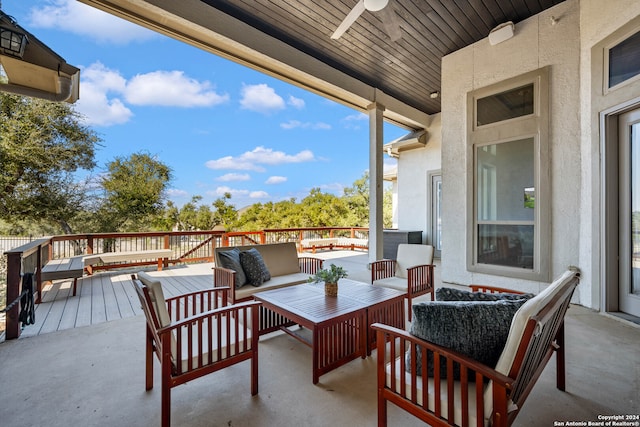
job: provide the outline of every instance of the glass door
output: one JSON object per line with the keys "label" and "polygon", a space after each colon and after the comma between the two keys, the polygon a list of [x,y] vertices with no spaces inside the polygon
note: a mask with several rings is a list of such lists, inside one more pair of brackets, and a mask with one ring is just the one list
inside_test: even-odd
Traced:
{"label": "glass door", "polygon": [[620,174],[619,187],[620,191],[619,224],[619,310],[635,316],[640,316],[640,108],[620,116],[619,125],[619,168]]}

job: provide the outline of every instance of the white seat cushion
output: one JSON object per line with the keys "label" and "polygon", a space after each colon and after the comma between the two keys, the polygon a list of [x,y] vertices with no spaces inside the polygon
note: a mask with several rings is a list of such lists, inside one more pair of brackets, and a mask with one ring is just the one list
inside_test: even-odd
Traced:
{"label": "white seat cushion", "polygon": [[149,295],[161,327],[165,327],[171,323],[171,321],[166,304],[166,300],[163,291],[161,283],[158,279],[151,276],[143,272],[139,272],[137,275],[138,279],[149,289]]}
{"label": "white seat cushion", "polygon": [[392,277],[394,276],[386,278],[377,280],[373,282],[373,285],[397,290],[406,293],[408,292],[408,281],[406,278]]}
{"label": "white seat cushion", "polygon": [[[391,366],[391,362],[387,363],[385,367],[386,377],[386,385],[392,389],[395,393],[401,393],[400,375],[404,375],[406,384],[404,395],[411,398],[412,379],[411,374],[401,369],[400,358],[397,358],[395,362],[395,370],[396,380],[392,383],[396,386],[392,387]],[[475,392],[476,383],[468,383],[468,407],[469,425],[476,425],[477,414],[476,405]],[[459,381],[454,381],[454,423],[461,426],[462,418],[461,385]],[[442,379],[440,382],[441,417],[448,418],[447,379]],[[428,402],[427,409],[430,411],[435,411],[435,383],[433,378],[428,378]],[[424,381],[419,375],[416,379],[416,398],[418,405],[423,405],[423,394]],[[485,420],[484,426],[489,426],[488,420]]]}
{"label": "white seat cushion", "polygon": [[[208,348],[209,344],[209,322],[205,320],[202,324],[203,332],[201,336],[202,340],[202,349],[199,348],[197,325],[193,325],[191,348],[193,356],[189,357],[188,327],[184,327],[180,329],[182,337],[180,344],[181,350],[181,364],[182,372],[189,371],[189,359],[191,359],[192,365],[191,369],[197,369],[201,360],[202,366],[233,356],[251,349],[251,332],[248,328],[246,335],[242,326],[246,319],[237,319],[233,316],[222,316],[220,319],[220,327],[218,327],[218,318],[211,318],[211,352]],[[174,349],[172,353],[174,357],[174,362],[177,357],[177,351]],[[229,322],[229,328],[230,334],[227,336],[227,322]],[[202,351],[202,359],[197,355]],[[239,335],[236,336],[236,329]],[[236,322],[239,326],[236,328]]]}
{"label": "white seat cushion", "polygon": [[407,270],[408,268],[420,265],[429,265],[433,264],[433,246],[429,245],[415,244],[399,244],[397,249],[396,266],[396,272],[395,270],[396,277],[407,279]]}
{"label": "white seat cushion", "polygon": [[296,284],[306,283],[310,275],[307,273],[294,273],[280,276],[272,276],[272,278],[261,285],[256,287],[250,285],[246,285],[241,288],[237,288],[235,291],[235,296],[237,300],[247,298],[259,292],[280,288]]}

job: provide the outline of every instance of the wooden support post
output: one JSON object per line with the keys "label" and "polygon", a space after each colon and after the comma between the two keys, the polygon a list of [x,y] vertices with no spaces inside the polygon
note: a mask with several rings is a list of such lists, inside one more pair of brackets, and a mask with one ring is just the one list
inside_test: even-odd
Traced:
{"label": "wooden support post", "polygon": [[368,107],[369,119],[369,134],[370,138],[369,147],[369,169],[370,173],[369,204],[369,261],[373,262],[382,258],[383,252],[383,164],[383,114],[385,107],[377,102],[375,102]]}
{"label": "wooden support post", "polygon": [[[170,236],[167,234],[165,234],[164,237],[164,249],[170,249]],[[168,267],[169,263],[169,258],[165,258],[164,261],[164,266],[165,268]],[[162,270],[162,266],[159,265],[159,271]]]}

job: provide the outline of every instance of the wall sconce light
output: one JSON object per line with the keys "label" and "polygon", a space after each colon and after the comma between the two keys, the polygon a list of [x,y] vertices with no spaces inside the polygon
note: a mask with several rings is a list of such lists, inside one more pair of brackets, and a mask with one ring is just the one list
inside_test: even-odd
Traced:
{"label": "wall sconce light", "polygon": [[9,55],[21,58],[23,57],[28,40],[26,35],[6,27],[0,27],[0,52]]}
{"label": "wall sconce light", "polygon": [[431,92],[429,95],[431,99],[437,99],[440,95],[439,91],[433,91],[435,92]]}
{"label": "wall sconce light", "polygon": [[489,36],[489,41],[491,45],[495,45],[500,43],[513,37],[515,27],[512,21],[507,22],[499,25],[490,31]]}

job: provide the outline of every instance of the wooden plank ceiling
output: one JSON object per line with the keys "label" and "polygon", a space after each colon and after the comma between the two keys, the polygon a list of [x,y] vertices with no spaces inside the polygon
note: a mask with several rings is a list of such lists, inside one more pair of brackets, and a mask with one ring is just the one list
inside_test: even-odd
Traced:
{"label": "wooden plank ceiling", "polygon": [[[441,57],[486,37],[492,28],[507,21],[517,23],[559,3],[564,0],[390,0],[386,8],[378,12],[365,11],[338,40],[330,39],[333,32],[359,0],[201,0],[205,3],[369,85],[380,89],[384,92],[425,113],[432,114],[440,111],[440,98],[430,98],[431,93],[441,90]],[[398,37],[389,37],[395,30]]]}

